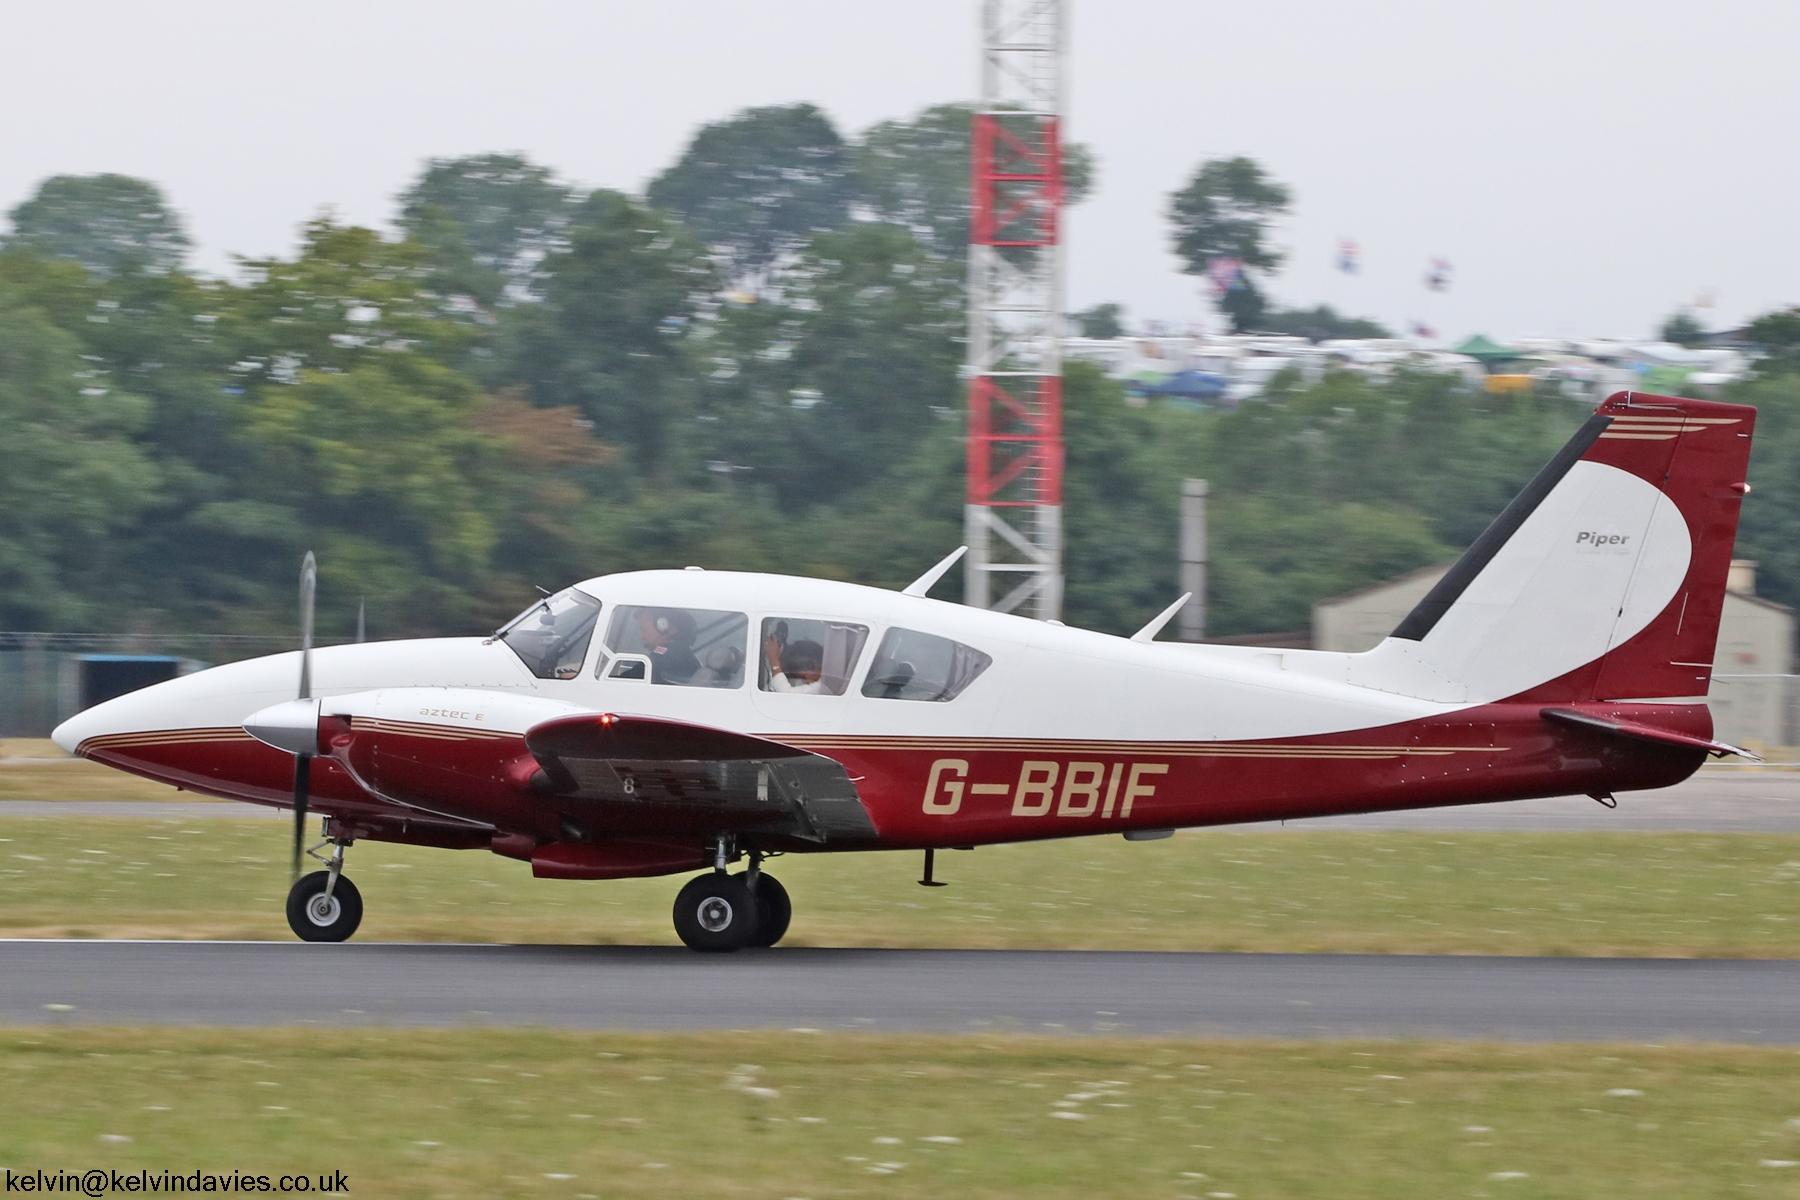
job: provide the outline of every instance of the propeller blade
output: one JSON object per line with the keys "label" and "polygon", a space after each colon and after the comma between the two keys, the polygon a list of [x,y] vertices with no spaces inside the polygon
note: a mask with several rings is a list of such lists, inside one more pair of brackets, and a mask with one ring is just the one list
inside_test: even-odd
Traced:
{"label": "propeller blade", "polygon": [[301,668],[298,699],[309,699],[311,695],[312,679],[311,670],[311,654],[313,639],[316,580],[316,562],[314,554],[310,550],[304,558],[300,579],[301,657]]}
{"label": "propeller blade", "polygon": [[[298,700],[311,699],[312,681],[311,665],[316,589],[316,561],[314,553],[309,551],[304,558],[300,577],[301,659]],[[310,786],[311,754],[303,752],[296,755],[293,804],[295,822],[292,858],[292,874],[297,880],[301,869]]]}
{"label": "propeller blade", "polygon": [[297,879],[301,871],[306,819],[309,796],[311,755],[303,754],[296,756],[293,804],[295,821],[292,857],[292,876]]}

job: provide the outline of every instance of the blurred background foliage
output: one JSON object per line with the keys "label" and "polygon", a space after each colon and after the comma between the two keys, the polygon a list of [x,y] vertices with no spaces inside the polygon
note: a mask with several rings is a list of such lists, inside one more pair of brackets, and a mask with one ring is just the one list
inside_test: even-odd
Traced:
{"label": "blurred background foliage", "polygon": [[[346,637],[365,598],[372,637],[486,631],[545,588],[610,571],[695,564],[903,585],[961,540],[963,244],[967,227],[967,107],[947,104],[847,139],[813,106],[754,109],[704,129],[643,197],[580,189],[515,153],[429,161],[397,199],[394,235],[314,217],[291,258],[245,259],[229,281],[189,272],[181,220],[153,184],[121,176],[55,177],[14,210],[0,260],[0,626],[8,629],[285,634],[292,629],[296,563],[307,548],[320,552],[321,633]],[[1551,393],[1491,396],[1444,375],[1284,377],[1235,413],[1127,405],[1118,385],[1081,363],[1066,374],[1068,622],[1128,633],[1174,598],[1178,481],[1188,475],[1213,481],[1211,634],[1303,628],[1314,602],[1455,556],[1587,415],[1582,405]],[[1776,352],[1733,396],[1764,409],[1739,553],[1762,560],[1765,595],[1800,601],[1800,339],[1776,314],[1764,332]],[[1093,188],[1093,155],[1070,148],[1072,191]],[[1082,315],[1110,332],[1118,310]]]}

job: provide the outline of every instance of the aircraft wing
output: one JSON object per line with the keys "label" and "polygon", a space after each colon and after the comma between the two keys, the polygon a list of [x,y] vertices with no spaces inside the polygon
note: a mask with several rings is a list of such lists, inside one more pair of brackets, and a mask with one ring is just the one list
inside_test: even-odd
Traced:
{"label": "aircraft wing", "polygon": [[536,758],[617,759],[670,761],[779,759],[805,756],[807,751],[752,735],[666,718],[607,713],[584,713],[551,719],[535,725],[526,734],[527,746]]}
{"label": "aircraft wing", "polygon": [[767,738],[667,718],[611,713],[583,713],[551,718],[531,727],[525,735],[526,745],[543,770],[533,789],[566,801],[585,802],[620,815],[627,808],[643,820],[659,814],[694,816],[708,812],[720,826],[779,828],[805,840],[837,843],[877,838],[876,832],[849,776],[837,761]]}

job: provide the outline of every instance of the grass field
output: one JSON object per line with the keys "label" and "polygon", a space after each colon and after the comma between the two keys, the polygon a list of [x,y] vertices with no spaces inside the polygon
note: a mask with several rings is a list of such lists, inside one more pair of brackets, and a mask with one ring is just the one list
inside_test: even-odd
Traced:
{"label": "grass field", "polygon": [[1297,1043],[777,1034],[621,1035],[500,1031],[199,1031],[12,1028],[0,1040],[0,1158],[10,1169],[347,1174],[351,1197],[708,1197],[824,1200],[843,1197],[1328,1197],[1332,1198],[1800,1196],[1800,1098],[1792,1087],[1800,1057],[1793,1048],[1513,1046],[1434,1043]]}
{"label": "grass field", "polygon": [[[1633,833],[1440,834],[1284,830],[1192,832],[1151,844],[1104,838],[987,848],[939,856],[940,890],[918,888],[918,854],[788,856],[770,864],[796,899],[790,942],[797,945],[1760,957],[1800,957],[1800,835]],[[289,939],[283,913],[291,826],[275,821],[84,818],[0,818],[0,936]],[[591,882],[534,880],[525,864],[477,851],[452,852],[364,842],[350,850],[349,869],[368,905],[359,939],[670,944],[669,912],[679,878]]]}
{"label": "grass field", "polygon": [[211,799],[118,771],[96,763],[71,758],[48,739],[0,739],[0,801],[102,800],[106,801],[175,800],[202,800]]}

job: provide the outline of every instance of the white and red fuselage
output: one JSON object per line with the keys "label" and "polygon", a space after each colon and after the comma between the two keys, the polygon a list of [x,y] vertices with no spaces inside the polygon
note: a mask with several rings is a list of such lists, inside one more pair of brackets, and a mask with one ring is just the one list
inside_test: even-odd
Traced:
{"label": "white and red fuselage", "polygon": [[[521,637],[469,638],[373,643],[314,651],[317,738],[311,801],[339,836],[491,850],[530,861],[541,876],[599,878],[700,869],[720,833],[768,851],[943,847],[1668,786],[1690,774],[1717,745],[1704,701],[1756,412],[1749,407],[1624,394],[1609,401],[1397,631],[1372,651],[1354,654],[1138,641],[841,582],[690,569],[602,575],[572,589],[590,638],[552,663],[520,651]],[[64,723],[56,740],[79,755],[187,789],[260,804],[290,804],[294,756],[247,733],[246,720],[295,696],[297,654],[223,665],[107,702]],[[790,628],[826,657],[824,685],[774,682]],[[689,664],[675,672],[666,636]]]}

